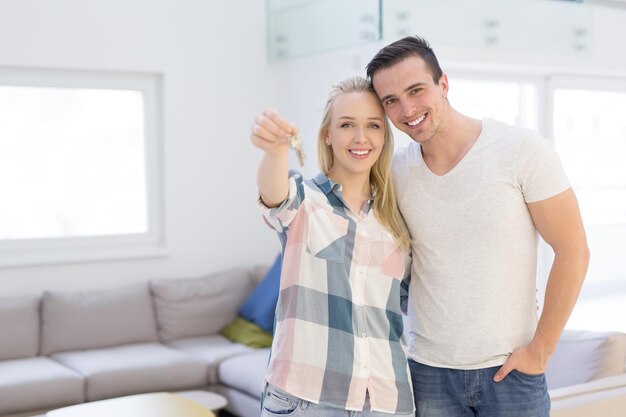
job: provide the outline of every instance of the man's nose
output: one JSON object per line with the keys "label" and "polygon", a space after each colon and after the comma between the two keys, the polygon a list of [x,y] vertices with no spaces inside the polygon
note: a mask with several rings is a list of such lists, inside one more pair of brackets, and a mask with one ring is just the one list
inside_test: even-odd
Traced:
{"label": "man's nose", "polygon": [[403,117],[408,117],[413,115],[415,111],[415,106],[413,103],[406,100],[401,100],[400,103]]}

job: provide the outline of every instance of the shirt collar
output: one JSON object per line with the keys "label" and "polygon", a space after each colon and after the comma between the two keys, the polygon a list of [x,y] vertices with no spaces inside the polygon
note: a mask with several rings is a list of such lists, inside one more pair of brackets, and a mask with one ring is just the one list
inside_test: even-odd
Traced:
{"label": "shirt collar", "polygon": [[[320,172],[313,178],[313,182],[317,185],[322,192],[327,195],[332,192],[343,200],[342,193],[342,186],[331,179],[324,174]],[[372,183],[371,188],[371,198],[367,201],[371,204],[372,203],[376,194],[376,188]]]}

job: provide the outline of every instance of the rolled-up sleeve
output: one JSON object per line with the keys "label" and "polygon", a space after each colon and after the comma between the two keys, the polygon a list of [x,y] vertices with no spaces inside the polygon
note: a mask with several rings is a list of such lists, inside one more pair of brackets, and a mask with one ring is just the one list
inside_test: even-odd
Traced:
{"label": "rolled-up sleeve", "polygon": [[303,179],[301,174],[294,170],[289,170],[289,189],[287,198],[277,207],[268,208],[259,196],[258,203],[266,223],[273,229],[279,233],[285,232],[288,228],[290,223],[294,219],[304,200],[304,196]]}

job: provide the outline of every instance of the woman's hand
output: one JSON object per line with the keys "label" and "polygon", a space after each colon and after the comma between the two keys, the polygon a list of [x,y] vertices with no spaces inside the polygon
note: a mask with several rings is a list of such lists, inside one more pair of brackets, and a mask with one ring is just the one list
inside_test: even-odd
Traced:
{"label": "woman's hand", "polygon": [[284,118],[274,109],[266,109],[255,119],[250,137],[251,142],[257,147],[269,154],[278,155],[288,154],[289,149],[289,144],[288,139],[298,133],[297,127]]}

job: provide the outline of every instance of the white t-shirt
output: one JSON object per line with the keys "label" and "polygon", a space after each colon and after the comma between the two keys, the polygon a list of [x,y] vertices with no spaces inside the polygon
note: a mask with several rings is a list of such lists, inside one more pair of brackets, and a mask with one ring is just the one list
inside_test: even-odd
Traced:
{"label": "white t-shirt", "polygon": [[558,157],[549,142],[530,130],[513,127],[494,120],[484,119],[480,136],[466,156],[449,172],[441,177],[433,174],[423,162],[420,145],[413,143],[397,152],[394,158],[393,171],[399,206],[412,235],[412,251],[413,259],[409,292],[409,327],[405,330],[409,347],[408,356],[417,362],[432,366],[459,369],[475,369],[501,365],[513,350],[530,342],[537,324],[536,281],[537,234],[526,204],[546,199],[569,189],[569,183]]}

